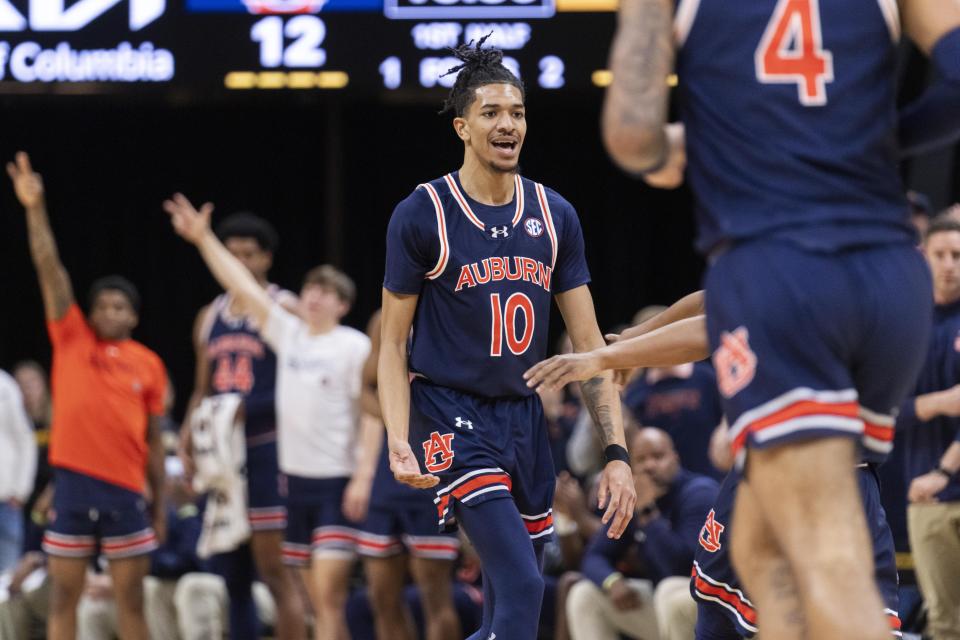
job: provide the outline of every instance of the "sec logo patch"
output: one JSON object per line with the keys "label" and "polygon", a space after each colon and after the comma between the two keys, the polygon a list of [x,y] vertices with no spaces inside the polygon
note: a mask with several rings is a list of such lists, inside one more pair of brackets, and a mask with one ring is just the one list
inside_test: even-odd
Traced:
{"label": "sec logo patch", "polygon": [[543,234],[544,228],[540,220],[533,218],[527,218],[524,223],[524,228],[526,232],[530,237],[537,238]]}

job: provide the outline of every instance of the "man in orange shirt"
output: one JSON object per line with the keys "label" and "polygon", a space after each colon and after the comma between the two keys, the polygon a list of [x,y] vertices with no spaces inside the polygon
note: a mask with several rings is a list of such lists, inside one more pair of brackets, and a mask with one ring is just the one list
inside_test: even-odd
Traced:
{"label": "man in orange shirt", "polygon": [[129,337],[138,322],[139,296],[133,284],[115,275],[94,282],[89,296],[90,316],[85,319],[76,302],[68,275],[62,263],[48,222],[42,178],[33,171],[28,156],[22,152],[7,166],[17,197],[25,209],[31,257],[37,270],[52,347],[53,422],[49,455],[55,481],[54,516],[44,537],[43,548],[48,555],[52,585],[47,632],[50,640],[74,640],[76,632],[76,608],[82,592],[89,558],[100,552],[108,559],[117,601],[119,636],[125,640],[146,640],[148,636],[143,613],[142,581],[149,569],[149,556],[165,533],[164,509],[159,499],[149,509],[144,498],[145,481],[149,481],[153,496],[162,496],[164,461],[159,422],[167,380],[163,364],[157,355]]}

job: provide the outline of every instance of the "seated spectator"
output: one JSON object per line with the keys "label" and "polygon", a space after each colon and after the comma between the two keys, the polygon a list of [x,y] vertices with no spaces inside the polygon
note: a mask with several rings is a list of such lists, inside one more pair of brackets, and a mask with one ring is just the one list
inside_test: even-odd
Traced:
{"label": "seated spectator", "polygon": [[[631,457],[638,498],[638,511],[621,538],[617,540],[608,538],[606,525],[596,533],[585,553],[582,569],[585,578],[570,589],[566,604],[570,635],[573,640],[616,640],[621,634],[640,640],[693,638],[696,616],[696,606],[688,590],[694,550],[703,521],[717,495],[718,485],[712,478],[690,472],[682,468],[670,437],[658,428],[643,428],[631,440]],[[642,563],[643,569],[630,571],[624,561],[629,559],[635,554]]]}
{"label": "seated spectator", "polygon": [[666,431],[675,442],[681,465],[689,471],[709,476],[719,481],[725,475],[711,463],[707,455],[711,433],[723,418],[714,369],[707,361],[664,368],[650,368],[635,377],[624,392],[624,402],[637,422],[646,426],[656,426]]}

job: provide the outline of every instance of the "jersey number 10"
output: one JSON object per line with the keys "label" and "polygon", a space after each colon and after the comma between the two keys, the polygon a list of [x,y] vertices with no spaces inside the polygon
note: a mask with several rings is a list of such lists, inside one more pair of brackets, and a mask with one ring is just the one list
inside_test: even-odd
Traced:
{"label": "jersey number 10", "polygon": [[[502,354],[505,336],[507,346],[511,353],[518,356],[526,352],[530,346],[534,335],[535,324],[534,307],[529,297],[522,293],[514,293],[507,298],[505,305],[501,305],[500,294],[490,294],[492,316],[490,356],[499,358]],[[517,315],[522,312],[524,319],[524,327],[522,335],[518,337],[516,326]]]}
{"label": "jersey number 10", "polygon": [[827,104],[826,83],[834,81],[832,53],[824,49],[819,9],[819,0],[779,0],[755,53],[755,67],[757,79],[763,84],[797,84],[800,103],[806,106],[822,106]]}

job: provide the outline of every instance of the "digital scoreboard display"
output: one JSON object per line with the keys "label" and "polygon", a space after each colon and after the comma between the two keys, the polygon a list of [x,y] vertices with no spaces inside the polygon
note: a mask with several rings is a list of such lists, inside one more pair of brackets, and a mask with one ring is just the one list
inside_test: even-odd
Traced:
{"label": "digital scoreboard display", "polygon": [[210,95],[239,91],[312,91],[393,92],[451,86],[456,75],[443,75],[458,63],[448,49],[492,33],[487,45],[504,49],[504,62],[533,90],[582,90],[606,84],[610,75],[604,71],[615,24],[616,0],[73,0],[0,0],[0,93],[66,93],[185,92]]}

